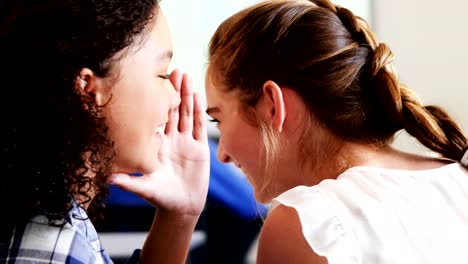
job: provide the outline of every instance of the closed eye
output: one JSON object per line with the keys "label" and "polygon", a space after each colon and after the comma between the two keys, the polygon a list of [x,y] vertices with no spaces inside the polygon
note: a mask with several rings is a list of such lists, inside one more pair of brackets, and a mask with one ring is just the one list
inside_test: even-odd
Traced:
{"label": "closed eye", "polygon": [[165,74],[161,75],[157,75],[157,77],[167,80],[171,78],[171,74]]}
{"label": "closed eye", "polygon": [[218,120],[214,118],[210,118],[209,121],[210,122],[219,123],[219,120]]}

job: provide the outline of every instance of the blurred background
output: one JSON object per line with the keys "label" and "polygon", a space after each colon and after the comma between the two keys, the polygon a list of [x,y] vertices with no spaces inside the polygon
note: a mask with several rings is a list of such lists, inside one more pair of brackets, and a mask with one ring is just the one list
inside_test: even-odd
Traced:
{"label": "blurred background", "polygon": [[[333,2],[348,8],[368,21],[376,33],[380,41],[387,43],[396,55],[395,65],[402,82],[414,89],[420,96],[424,104],[436,104],[445,107],[468,131],[468,18],[465,14],[468,9],[468,0],[447,0],[443,1],[423,0],[338,0]],[[214,126],[209,126],[209,132],[212,155],[211,181],[207,205],[194,234],[188,262],[193,264],[206,263],[255,263],[256,239],[269,206],[256,203],[251,189],[240,171],[232,166],[218,163],[215,158],[218,133]],[[174,44],[174,56],[171,67],[181,69],[192,74],[196,91],[204,95],[204,78],[206,67],[207,45],[217,26],[227,17],[246,6],[260,1],[257,0],[164,0],[160,3],[170,25]],[[117,263],[122,263],[133,249],[141,246],[152,219],[155,209],[138,198],[118,189],[112,188],[107,219],[99,229],[104,245]],[[402,132],[397,138],[394,144],[401,149],[422,154],[432,154]]]}

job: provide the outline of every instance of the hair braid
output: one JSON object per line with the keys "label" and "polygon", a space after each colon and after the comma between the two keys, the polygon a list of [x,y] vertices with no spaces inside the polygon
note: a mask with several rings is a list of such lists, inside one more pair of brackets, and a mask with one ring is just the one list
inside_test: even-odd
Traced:
{"label": "hair braid", "polygon": [[335,5],[328,0],[309,0],[318,6],[329,10],[336,14],[344,26],[350,33],[355,41],[361,46],[369,46],[372,50],[371,55],[368,59],[367,68],[373,94],[378,98],[378,104],[380,104],[388,118],[398,127],[402,127],[411,135],[415,137],[424,145],[430,149],[437,152],[450,159],[460,161],[465,152],[468,151],[468,141],[461,127],[450,117],[446,111],[439,107],[435,106],[424,106],[416,94],[409,88],[399,83],[398,77],[395,69],[392,64],[395,56],[388,46],[382,43],[378,43],[377,39],[374,34],[370,31],[368,24],[360,17],[356,16],[349,10],[340,6]]}
{"label": "hair braid", "polygon": [[373,49],[375,49],[378,43],[375,36],[369,29],[370,28],[367,22],[360,16],[356,16],[348,9],[338,5],[334,5],[333,3],[328,0],[309,0],[320,7],[325,8],[336,14],[341,21],[344,26],[351,34],[353,38],[359,45],[364,46],[369,46]]}

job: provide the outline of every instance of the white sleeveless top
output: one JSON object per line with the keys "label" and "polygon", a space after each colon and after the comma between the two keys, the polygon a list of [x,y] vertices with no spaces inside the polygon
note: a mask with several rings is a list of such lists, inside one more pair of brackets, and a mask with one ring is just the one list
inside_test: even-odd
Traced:
{"label": "white sleeveless top", "polygon": [[273,200],[271,211],[280,204],[293,208],[298,212],[304,237],[315,253],[327,257],[329,264],[361,263],[366,264],[423,264],[468,263],[468,172],[455,162],[437,169],[415,171],[397,170],[366,167],[355,167],[346,171],[335,180],[325,180],[313,187],[299,186],[285,192]]}

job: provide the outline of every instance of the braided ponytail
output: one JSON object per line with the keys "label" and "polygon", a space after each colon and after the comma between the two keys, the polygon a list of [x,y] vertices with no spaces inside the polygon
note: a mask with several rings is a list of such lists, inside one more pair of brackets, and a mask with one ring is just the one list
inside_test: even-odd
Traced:
{"label": "braided ponytail", "polygon": [[320,7],[325,8],[336,14],[341,21],[345,27],[351,34],[356,42],[360,45],[370,46],[373,49],[375,49],[377,45],[376,37],[374,35],[369,29],[370,28],[367,22],[363,18],[356,16],[348,9],[334,4],[327,0],[309,0],[313,3]]}
{"label": "braided ponytail", "polygon": [[[415,137],[424,145],[430,149],[439,153],[443,156],[452,160],[461,161],[464,154],[468,149],[466,136],[461,128],[449,115],[446,111],[439,107],[430,105],[424,107],[419,101],[414,93],[403,85],[402,87],[402,99],[403,105],[402,118],[405,129],[410,134]],[[468,164],[462,164],[467,168]]]}
{"label": "braided ponytail", "polygon": [[375,89],[372,94],[376,96],[387,117],[392,122],[405,129],[409,134],[418,139],[423,145],[449,159],[460,161],[466,168],[468,165],[468,141],[466,136],[461,128],[449,115],[446,111],[439,107],[435,106],[424,106],[418,97],[412,90],[405,86],[400,84],[395,69],[391,63],[395,57],[387,45],[378,42],[365,21],[361,18],[356,16],[348,9],[335,5],[328,0],[310,0],[318,6],[329,10],[336,14],[343,24],[346,29],[350,32],[354,40],[361,46],[369,46],[373,51],[368,63],[368,70],[373,89]]}

